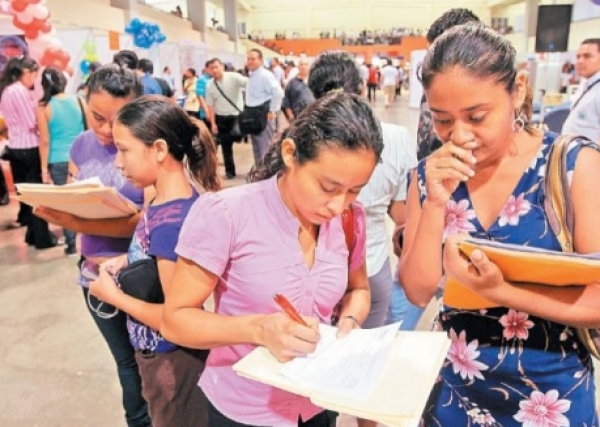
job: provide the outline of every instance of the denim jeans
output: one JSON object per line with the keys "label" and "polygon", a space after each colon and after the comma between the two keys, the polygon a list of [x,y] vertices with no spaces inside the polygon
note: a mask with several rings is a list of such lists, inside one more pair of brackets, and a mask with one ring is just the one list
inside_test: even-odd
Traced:
{"label": "denim jeans", "polygon": [[424,311],[424,309],[410,303],[397,277],[393,282],[391,300],[389,306],[387,324],[403,321],[400,327],[401,330],[414,330],[419,322],[420,318]]}
{"label": "denim jeans", "polygon": [[[50,175],[52,180],[55,185],[64,185],[67,183],[68,171],[68,162],[62,162],[58,163],[50,163],[48,166]],[[75,244],[76,238],[76,233],[70,230],[62,229],[65,237],[65,244],[70,245]]]}
{"label": "denim jeans", "polygon": [[[90,313],[108,346],[117,366],[117,371],[123,394],[122,401],[125,412],[125,416],[128,427],[151,427],[151,423],[146,402],[142,396],[142,384],[135,356],[135,352],[130,342],[126,322],[126,314],[122,312],[109,319],[100,318],[96,313],[92,312],[88,306]],[[90,294],[89,299],[95,308],[100,302]],[[82,287],[87,306],[88,288]]]}

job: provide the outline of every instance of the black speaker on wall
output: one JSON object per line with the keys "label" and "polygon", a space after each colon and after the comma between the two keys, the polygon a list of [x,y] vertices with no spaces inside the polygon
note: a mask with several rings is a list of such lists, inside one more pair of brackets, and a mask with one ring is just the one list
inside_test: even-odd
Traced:
{"label": "black speaker on wall", "polygon": [[536,37],[535,52],[566,52],[568,48],[569,34],[572,15],[572,5],[543,5],[538,7],[538,15],[536,31]]}

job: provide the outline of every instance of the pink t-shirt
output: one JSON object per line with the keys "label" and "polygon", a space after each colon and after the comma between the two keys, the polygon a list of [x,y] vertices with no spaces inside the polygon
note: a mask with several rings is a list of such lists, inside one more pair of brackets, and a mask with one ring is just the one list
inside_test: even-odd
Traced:
{"label": "pink t-shirt", "polygon": [[[176,251],[180,256],[191,260],[221,277],[215,289],[215,312],[224,315],[244,315],[260,313],[272,313],[280,311],[272,297],[276,292],[285,295],[301,315],[317,317],[321,323],[329,323],[334,306],[342,297],[347,287],[348,269],[348,253],[341,218],[337,217],[320,227],[314,266],[309,270],[306,265],[298,241],[299,222],[283,203],[274,177],[265,181],[201,195],[190,211],[181,231]],[[253,349],[253,345],[234,345],[212,349],[199,384],[212,404],[227,417],[237,422],[252,425],[297,426],[299,416],[306,421],[323,410],[307,399],[239,376],[230,367]],[[356,211],[356,246],[353,250],[350,269],[361,267],[365,257],[365,212],[360,206]]]}

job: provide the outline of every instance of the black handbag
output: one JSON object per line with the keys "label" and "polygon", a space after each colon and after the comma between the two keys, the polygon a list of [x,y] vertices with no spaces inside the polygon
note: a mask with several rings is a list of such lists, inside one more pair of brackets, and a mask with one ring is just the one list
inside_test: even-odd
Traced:
{"label": "black handbag", "polygon": [[157,262],[155,258],[149,258],[135,261],[124,268],[114,277],[123,292],[137,299],[150,303],[160,304],[164,303],[165,298],[160,280]]}
{"label": "black handbag", "polygon": [[245,106],[243,110],[238,117],[238,121],[241,132],[244,134],[256,135],[261,133],[266,127],[268,123],[268,117],[270,102],[270,100],[261,105],[253,107]]}
{"label": "black handbag", "polygon": [[[239,114],[235,119],[234,123],[230,131],[230,135],[238,142],[244,135],[240,129],[239,120]],[[216,80],[213,81],[217,89],[224,98],[241,114],[243,112],[238,107],[222,90],[218,84]]]}

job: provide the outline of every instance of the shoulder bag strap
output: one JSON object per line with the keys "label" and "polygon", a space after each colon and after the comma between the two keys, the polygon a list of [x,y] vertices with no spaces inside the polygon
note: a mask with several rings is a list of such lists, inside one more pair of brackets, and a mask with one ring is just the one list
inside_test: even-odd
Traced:
{"label": "shoulder bag strap", "polygon": [[599,83],[600,83],[600,79],[598,80],[597,80],[586,88],[584,92],[582,94],[575,102],[571,108],[571,110],[574,110],[579,103],[583,98],[593,87]]}
{"label": "shoulder bag strap", "polygon": [[228,97],[225,94],[220,87],[215,78],[214,83],[217,89],[220,93],[236,110],[241,113],[242,112],[234,102]]}
{"label": "shoulder bag strap", "polygon": [[[574,224],[574,215],[571,194],[567,174],[567,158],[569,145],[576,139],[584,141],[584,145],[600,151],[600,147],[585,137],[564,135],[558,137],[551,148],[548,161],[545,181],[545,204],[544,208],[548,216],[552,230],[557,237],[563,252],[574,252],[573,238]],[[600,360],[600,328],[574,328],[577,336],[582,343],[593,357]]]}
{"label": "shoulder bag strap", "polygon": [[349,252],[348,265],[350,264],[350,259],[355,246],[355,214],[354,209],[351,203],[342,213],[342,223],[345,236],[346,243]]}
{"label": "shoulder bag strap", "polygon": [[82,114],[82,119],[83,123],[84,131],[87,131],[88,129],[87,119],[81,98],[77,97],[77,101],[79,105],[80,110]]}

